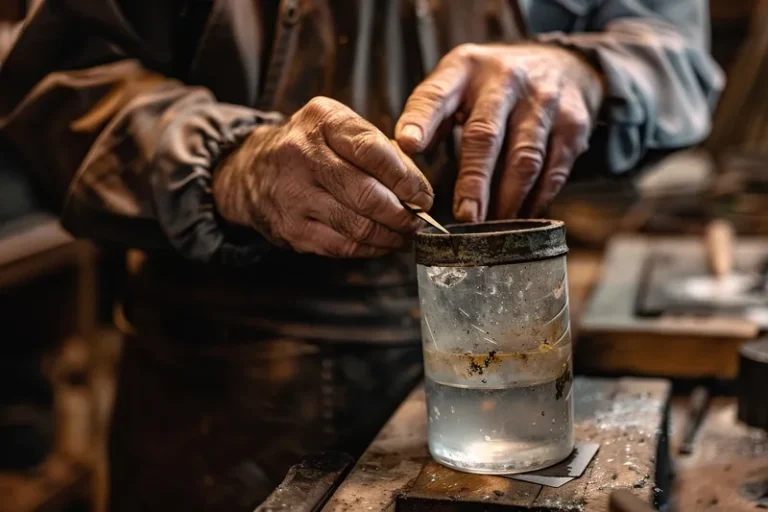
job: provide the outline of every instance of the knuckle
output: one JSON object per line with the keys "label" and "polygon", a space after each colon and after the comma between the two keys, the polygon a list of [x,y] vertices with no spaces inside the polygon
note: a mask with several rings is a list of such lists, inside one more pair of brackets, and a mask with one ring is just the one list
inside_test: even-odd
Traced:
{"label": "knuckle", "polygon": [[496,142],[500,135],[502,130],[500,126],[491,120],[483,119],[479,119],[468,122],[464,129],[464,135],[467,140],[473,143],[490,145]]}
{"label": "knuckle", "polygon": [[350,258],[356,255],[360,247],[360,243],[350,239],[346,239],[336,246],[332,247],[330,251],[333,255],[342,258]]}
{"label": "knuckle", "polygon": [[564,123],[568,126],[574,129],[583,131],[588,129],[591,123],[590,117],[585,108],[570,107],[561,109],[560,116]]}
{"label": "knuckle", "polygon": [[547,111],[551,111],[557,108],[560,102],[560,94],[555,90],[547,88],[548,89],[540,89],[537,93],[537,99],[539,104]]}
{"label": "knuckle", "polygon": [[431,187],[427,181],[412,171],[406,168],[397,178],[392,187],[392,191],[399,197],[409,199],[411,198],[420,192],[425,192],[431,195],[432,193]]}
{"label": "knuckle", "polygon": [[470,189],[478,191],[486,187],[492,175],[492,171],[485,166],[472,162],[466,164],[462,167],[458,181],[462,189]]}
{"label": "knuckle", "polygon": [[376,228],[375,223],[368,219],[359,215],[355,215],[350,211],[343,208],[339,208],[332,212],[330,217],[331,225],[333,228],[349,237],[353,240],[361,242],[365,242],[369,240],[374,236]]}
{"label": "knuckle", "polygon": [[315,175],[315,179],[322,182],[323,179],[327,179],[332,182],[336,177],[338,173],[338,170],[332,163],[325,159],[317,159],[312,167],[312,169]]}
{"label": "knuckle", "polygon": [[487,187],[488,179],[488,175],[483,171],[472,167],[467,169],[462,169],[455,186],[456,196],[480,199]]}
{"label": "knuckle", "polygon": [[306,105],[304,109],[305,112],[313,116],[322,116],[331,111],[336,103],[334,99],[322,96],[315,96]]}
{"label": "knuckle", "polygon": [[282,149],[285,155],[290,158],[296,158],[303,157],[307,151],[307,146],[303,138],[296,134],[290,134],[283,140]]}
{"label": "knuckle", "polygon": [[363,217],[358,216],[350,222],[350,235],[355,241],[362,242],[366,242],[372,239],[376,231],[376,226],[374,222]]}
{"label": "knuckle", "polygon": [[419,91],[420,94],[415,98],[418,100],[433,102],[440,101],[447,97],[449,93],[448,85],[441,81],[431,80],[421,85]]}
{"label": "knuckle", "polygon": [[520,66],[515,63],[510,61],[510,59],[505,59],[500,56],[494,56],[486,60],[486,65],[492,70],[502,86],[508,88],[515,83]]}
{"label": "knuckle", "polygon": [[515,152],[511,162],[511,171],[515,173],[519,180],[526,183],[532,183],[537,177],[543,165],[544,159],[543,153],[538,150],[530,148],[525,148]]}
{"label": "knuckle", "polygon": [[369,132],[359,134],[354,137],[351,142],[354,157],[360,161],[367,161],[373,153],[378,144],[377,137]]}
{"label": "knuckle", "polygon": [[569,169],[564,167],[553,169],[547,173],[547,181],[551,189],[558,190],[562,187],[567,180],[569,176]]}
{"label": "knuckle", "polygon": [[[392,187],[392,189],[395,193],[399,195],[398,192],[402,192],[404,190],[411,190],[416,189],[416,186],[413,186],[413,181],[411,173],[406,172],[399,176]],[[421,188],[420,183],[417,189]],[[411,195],[415,194],[417,192],[413,192]]]}
{"label": "knuckle", "polygon": [[519,92],[523,92],[527,93],[530,88],[530,79],[528,69],[525,67],[520,65],[519,61],[515,60],[508,60],[503,63],[503,71],[508,80],[507,84],[511,87],[517,88]]}
{"label": "knuckle", "polygon": [[326,112],[330,107],[333,100],[324,96],[316,96],[308,101],[305,109],[310,112],[315,113]]}
{"label": "knuckle", "polygon": [[474,43],[465,43],[459,45],[455,47],[446,55],[445,59],[452,59],[465,60],[473,57],[477,54],[479,49],[479,45]]}
{"label": "knuckle", "polygon": [[561,111],[560,117],[561,121],[568,136],[574,139],[587,139],[591,130],[591,119],[587,113],[572,109]]}
{"label": "knuckle", "polygon": [[286,242],[292,245],[298,241],[304,239],[303,233],[304,229],[304,226],[278,215],[270,224],[270,231],[273,237]]}
{"label": "knuckle", "polygon": [[358,212],[365,216],[369,216],[376,212],[381,207],[379,195],[377,193],[377,182],[374,180],[367,180],[360,193],[355,200],[354,206]]}

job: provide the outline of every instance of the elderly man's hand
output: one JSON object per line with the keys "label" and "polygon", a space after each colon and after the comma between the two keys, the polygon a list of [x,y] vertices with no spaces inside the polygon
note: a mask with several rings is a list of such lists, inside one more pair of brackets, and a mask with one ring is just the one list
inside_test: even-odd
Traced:
{"label": "elderly man's hand", "polygon": [[561,189],[576,158],[586,150],[596,114],[602,101],[603,87],[599,74],[581,58],[565,49],[533,43],[517,45],[461,45],[443,58],[432,73],[413,91],[396,126],[396,141],[408,153],[421,151],[430,144],[441,126],[455,119],[464,123],[460,157],[460,168],[454,196],[454,214],[459,221],[482,221],[487,215],[491,181],[502,147],[506,143],[506,155],[501,166],[496,213],[499,218],[511,218],[518,214],[525,201],[533,215],[539,214]]}
{"label": "elderly man's hand", "polygon": [[429,210],[433,200],[431,187],[423,175],[395,143],[344,105],[327,98],[314,98],[285,125],[278,127],[268,126],[257,128],[242,145],[219,166],[214,175],[213,194],[218,211],[227,221],[255,229],[280,246],[288,245],[297,251],[336,257],[374,257],[401,247],[406,241],[405,236],[419,228],[419,222],[399,202],[404,200]]}

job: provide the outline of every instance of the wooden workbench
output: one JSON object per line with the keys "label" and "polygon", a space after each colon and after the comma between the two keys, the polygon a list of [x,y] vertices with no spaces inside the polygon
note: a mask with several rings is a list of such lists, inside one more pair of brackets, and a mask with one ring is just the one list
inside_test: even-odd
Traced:
{"label": "wooden workbench", "polygon": [[[637,302],[646,283],[646,267],[652,254],[672,254],[696,268],[706,269],[706,259],[701,240],[695,237],[671,237],[665,238],[625,235],[615,237],[610,243],[602,264],[601,274],[595,277],[599,280],[575,321],[580,325],[579,337],[574,354],[575,371],[579,373],[621,375],[637,375],[695,379],[702,378],[732,379],[736,376],[738,363],[738,350],[741,344],[756,337],[759,330],[757,325],[745,319],[722,317],[694,316],[690,317],[672,316],[642,317],[637,315]],[[768,248],[762,239],[740,242],[735,253],[749,262]]]}
{"label": "wooden workbench", "polygon": [[427,451],[426,436],[427,423],[424,392],[420,387],[399,408],[324,507],[323,512],[434,510],[500,510],[577,511],[601,512],[607,510],[609,494],[616,489],[629,489],[646,503],[652,503],[662,483],[656,480],[666,452],[665,423],[670,387],[666,381],[643,379],[598,379],[576,378],[574,390],[577,440],[601,443],[601,449],[583,476],[559,488],[552,488],[499,477],[459,473],[438,465],[432,461]]}
{"label": "wooden workbench", "polygon": [[[675,509],[684,512],[736,512],[760,510],[754,501],[747,498],[749,486],[768,483],[768,434],[758,429],[747,427],[736,419],[737,408],[735,397],[717,397],[711,401],[695,441],[692,455],[676,457],[676,475],[672,493]],[[680,440],[688,400],[682,397],[674,399],[671,411],[671,452],[676,454],[676,447]]]}

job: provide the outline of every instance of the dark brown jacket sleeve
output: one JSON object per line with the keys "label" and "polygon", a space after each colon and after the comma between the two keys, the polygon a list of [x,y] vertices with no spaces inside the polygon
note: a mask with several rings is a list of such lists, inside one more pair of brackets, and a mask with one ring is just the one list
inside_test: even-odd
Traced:
{"label": "dark brown jacket sleeve", "polygon": [[[233,237],[216,217],[210,192],[211,172],[224,153],[241,142],[259,122],[280,122],[280,116],[243,107],[219,103],[207,89],[189,86],[169,78],[174,47],[171,35],[138,33],[116,1],[48,0],[31,20],[0,71],[0,135],[16,148],[54,206],[60,210],[63,224],[75,235],[142,249],[174,249],[190,259],[207,262],[246,263],[257,260],[268,244],[255,234]],[[172,34],[174,2],[158,0],[151,11],[154,20],[142,20],[141,27],[160,27]]]}

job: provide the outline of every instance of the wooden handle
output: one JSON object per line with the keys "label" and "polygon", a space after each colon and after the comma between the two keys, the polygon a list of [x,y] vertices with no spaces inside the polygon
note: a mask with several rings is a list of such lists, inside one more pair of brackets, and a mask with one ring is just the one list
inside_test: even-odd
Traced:
{"label": "wooden handle", "polygon": [[708,226],[706,230],[705,243],[710,270],[716,278],[723,278],[731,273],[733,266],[733,255],[735,240],[735,235],[733,227],[728,221],[722,220],[714,220]]}

